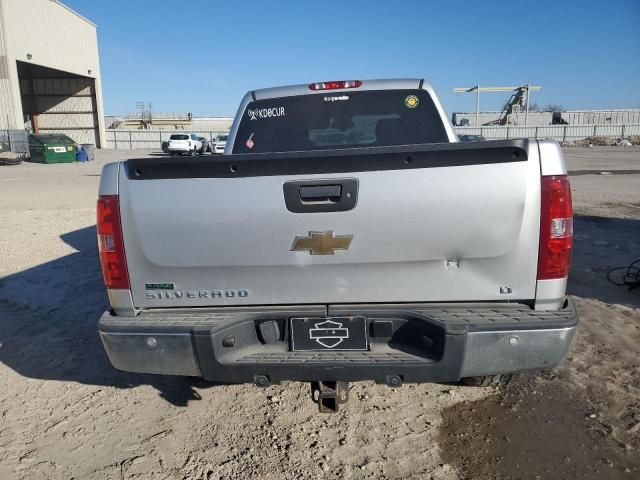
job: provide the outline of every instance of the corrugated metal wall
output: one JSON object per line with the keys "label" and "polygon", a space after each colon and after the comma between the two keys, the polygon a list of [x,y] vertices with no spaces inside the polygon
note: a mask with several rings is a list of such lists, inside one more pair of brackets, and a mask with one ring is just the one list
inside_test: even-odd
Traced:
{"label": "corrugated metal wall", "polygon": [[633,123],[640,123],[640,109],[630,109],[626,110],[615,110],[603,111],[599,110],[581,111],[570,111],[562,112],[562,118],[570,124],[611,124],[615,125]]}
{"label": "corrugated metal wall", "polygon": [[92,70],[92,77],[99,73],[98,47],[95,25],[58,2],[47,0],[3,0],[5,18],[6,38],[10,38],[11,49],[16,60],[27,61],[27,53],[32,55],[30,61],[36,64],[80,75],[88,75],[88,70]]}
{"label": "corrugated metal wall", "polygon": [[20,78],[20,86],[23,109],[34,129],[37,123],[38,130],[42,133],[64,133],[78,143],[99,144],[97,112],[97,102],[95,96],[93,79],[87,78]]}
{"label": "corrugated metal wall", "polygon": [[3,19],[3,6],[0,1],[0,129],[6,129],[15,128],[11,119],[11,114],[15,109],[13,102],[9,77],[10,73],[5,38],[5,31]]}
{"label": "corrugated metal wall", "polygon": [[456,133],[460,135],[480,135],[489,140],[498,140],[520,138],[552,139],[561,142],[568,142],[580,140],[591,137],[623,138],[640,135],[640,124],[600,124],[592,125],[558,125],[536,126],[492,126],[470,127],[455,127]]}

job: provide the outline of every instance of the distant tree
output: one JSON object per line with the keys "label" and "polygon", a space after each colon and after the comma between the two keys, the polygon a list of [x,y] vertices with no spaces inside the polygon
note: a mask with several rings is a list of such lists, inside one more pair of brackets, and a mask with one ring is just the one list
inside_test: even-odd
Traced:
{"label": "distant tree", "polygon": [[556,104],[548,104],[544,109],[544,111],[549,112],[561,112],[565,111],[565,108],[563,106]]}
{"label": "distant tree", "polygon": [[552,112],[557,111],[561,112],[566,110],[563,106],[555,104],[548,104],[547,106],[543,107],[539,104],[535,102],[531,102],[529,105],[529,111],[546,112]]}

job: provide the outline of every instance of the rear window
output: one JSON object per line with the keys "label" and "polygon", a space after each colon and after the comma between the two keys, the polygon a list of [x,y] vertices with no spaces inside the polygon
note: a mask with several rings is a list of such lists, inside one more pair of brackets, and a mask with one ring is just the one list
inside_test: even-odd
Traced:
{"label": "rear window", "polygon": [[228,135],[221,135],[217,137],[217,140],[220,141],[227,141]]}
{"label": "rear window", "polygon": [[189,135],[183,134],[174,134],[170,136],[170,140],[189,140]]}
{"label": "rear window", "polygon": [[316,150],[447,142],[448,138],[443,124],[432,100],[425,90],[378,90],[355,92],[325,92],[317,94],[261,100],[249,103],[240,122],[232,153],[257,153]]}

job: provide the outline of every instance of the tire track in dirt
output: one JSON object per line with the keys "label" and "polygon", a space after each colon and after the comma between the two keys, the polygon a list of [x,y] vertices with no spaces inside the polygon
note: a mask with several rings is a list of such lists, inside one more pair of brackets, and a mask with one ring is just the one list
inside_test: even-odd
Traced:
{"label": "tire track in dirt", "polygon": [[455,466],[462,479],[490,478],[507,480],[512,479],[539,478],[547,480],[574,478],[589,480],[638,478],[640,473],[640,347],[640,310],[608,305],[592,300],[576,299],[582,320],[570,357],[563,367],[548,372],[523,374],[505,390],[480,400],[453,405],[443,410],[443,424],[438,438],[444,461]]}

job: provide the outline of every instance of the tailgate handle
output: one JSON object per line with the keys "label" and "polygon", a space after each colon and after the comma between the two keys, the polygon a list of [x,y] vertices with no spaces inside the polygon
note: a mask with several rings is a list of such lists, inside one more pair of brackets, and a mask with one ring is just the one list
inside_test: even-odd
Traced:
{"label": "tailgate handle", "polygon": [[354,178],[344,179],[286,181],[283,186],[284,199],[287,208],[290,212],[297,213],[330,212],[348,211],[356,207],[358,192],[358,180]]}
{"label": "tailgate handle", "polygon": [[303,202],[316,202],[335,203],[340,201],[342,190],[342,185],[316,185],[314,186],[300,186],[299,193],[300,197]]}

